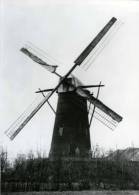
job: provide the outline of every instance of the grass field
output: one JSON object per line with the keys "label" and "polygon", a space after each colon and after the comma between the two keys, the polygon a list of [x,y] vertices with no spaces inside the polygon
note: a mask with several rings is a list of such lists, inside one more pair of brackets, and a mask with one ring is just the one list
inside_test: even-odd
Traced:
{"label": "grass field", "polygon": [[1,194],[4,195],[139,195],[139,191],[79,191],[81,192],[77,191],[68,191],[66,192],[6,192]]}

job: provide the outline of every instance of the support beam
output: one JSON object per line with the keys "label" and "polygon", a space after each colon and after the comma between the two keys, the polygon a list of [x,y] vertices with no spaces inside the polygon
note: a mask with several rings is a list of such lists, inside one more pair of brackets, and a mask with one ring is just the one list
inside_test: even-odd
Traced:
{"label": "support beam", "polygon": [[[47,102],[54,114],[56,114],[55,110],[54,109],[50,103],[48,99]],[[40,87],[38,92],[42,94],[44,98],[45,97],[46,97],[44,93],[42,92],[46,91],[45,92],[47,91],[45,90],[41,90]],[[48,89],[47,92],[50,91],[54,90],[52,89]]]}
{"label": "support beam", "polygon": [[84,86],[80,86],[78,87],[85,88],[93,88],[98,87],[98,88],[106,86],[104,85],[86,85]]}
{"label": "support beam", "polygon": [[[89,124],[89,128],[90,128],[94,114],[96,106],[94,105],[93,111],[91,117]],[[98,99],[99,94],[100,90],[100,88],[99,86],[96,98]],[[100,87],[101,85],[101,81],[99,85]]]}
{"label": "support beam", "polygon": [[52,91],[54,89],[43,89],[45,90],[41,90],[34,92],[36,93],[40,93]]}

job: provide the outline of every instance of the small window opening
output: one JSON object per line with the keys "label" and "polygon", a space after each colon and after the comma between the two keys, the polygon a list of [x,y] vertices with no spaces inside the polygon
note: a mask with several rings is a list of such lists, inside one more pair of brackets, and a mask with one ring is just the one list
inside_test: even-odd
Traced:
{"label": "small window opening", "polygon": [[80,149],[77,147],[76,146],[75,153],[78,157],[80,153]]}
{"label": "small window opening", "polygon": [[62,136],[63,134],[63,129],[65,128],[61,127],[59,129],[59,135]]}

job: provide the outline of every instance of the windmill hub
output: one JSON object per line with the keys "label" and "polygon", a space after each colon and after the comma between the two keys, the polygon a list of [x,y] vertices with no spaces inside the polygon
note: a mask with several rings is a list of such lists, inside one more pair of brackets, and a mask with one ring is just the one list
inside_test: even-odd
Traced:
{"label": "windmill hub", "polygon": [[[57,93],[60,93],[71,92],[75,91],[82,86],[84,85],[78,80],[78,79],[73,76],[69,78],[67,78],[62,82],[57,91]],[[83,90],[85,91],[89,94],[91,93],[87,90]]]}

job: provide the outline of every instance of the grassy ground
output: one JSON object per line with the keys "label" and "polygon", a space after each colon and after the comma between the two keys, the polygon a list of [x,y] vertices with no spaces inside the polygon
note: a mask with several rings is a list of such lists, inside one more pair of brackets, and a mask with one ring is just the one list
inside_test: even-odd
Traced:
{"label": "grassy ground", "polygon": [[65,192],[6,192],[1,194],[4,195],[139,195],[139,191],[79,191],[81,192],[75,191],[76,192],[72,191],[71,192],[69,191]]}

